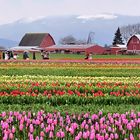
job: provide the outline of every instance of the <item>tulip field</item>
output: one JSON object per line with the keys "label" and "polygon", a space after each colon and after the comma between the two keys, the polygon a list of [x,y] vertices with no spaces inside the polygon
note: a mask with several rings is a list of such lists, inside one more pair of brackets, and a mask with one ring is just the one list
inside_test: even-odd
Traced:
{"label": "tulip field", "polygon": [[131,61],[131,64],[127,61],[122,63],[116,62],[99,63],[89,62],[67,62],[23,61],[18,61],[0,62],[0,140],[67,140],[140,140],[140,65],[137,59],[137,63]]}

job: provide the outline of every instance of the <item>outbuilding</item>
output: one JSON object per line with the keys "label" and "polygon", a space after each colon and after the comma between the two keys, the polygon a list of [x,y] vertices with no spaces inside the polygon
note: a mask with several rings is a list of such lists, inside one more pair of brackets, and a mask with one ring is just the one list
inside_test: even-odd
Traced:
{"label": "outbuilding", "polygon": [[84,44],[80,45],[55,45],[45,48],[46,50],[54,52],[69,53],[85,53],[100,54],[104,54],[104,53],[106,49],[103,47],[98,45],[90,44]]}
{"label": "outbuilding", "polygon": [[126,45],[118,44],[114,45],[113,44],[110,48],[111,52],[111,54],[115,55],[114,54],[116,55],[119,54],[125,54],[127,50],[127,49]]}
{"label": "outbuilding", "polygon": [[33,59],[35,59],[35,52],[40,52],[40,50],[44,50],[46,48],[50,46],[55,45],[55,42],[52,36],[48,33],[26,33],[21,40],[19,44],[20,45],[16,47],[12,47],[10,50],[18,52],[21,52],[28,51],[33,53]]}
{"label": "outbuilding", "polygon": [[130,54],[140,54],[140,34],[136,34],[132,36],[131,36],[127,43],[127,53]]}

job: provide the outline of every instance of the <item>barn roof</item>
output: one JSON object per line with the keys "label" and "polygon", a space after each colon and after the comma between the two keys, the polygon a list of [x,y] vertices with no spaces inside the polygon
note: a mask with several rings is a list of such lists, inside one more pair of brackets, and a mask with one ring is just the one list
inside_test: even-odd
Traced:
{"label": "barn roof", "polygon": [[140,34],[135,34],[133,35],[129,38],[127,42],[127,47],[128,45],[128,44],[131,39],[131,38],[135,36],[136,37],[140,40]]}
{"label": "barn roof", "polygon": [[136,34],[133,36],[136,36],[140,41],[140,34]]}
{"label": "barn roof", "polygon": [[88,44],[84,45],[54,45],[46,48],[51,49],[85,49],[95,46],[92,44],[90,45]]}
{"label": "barn roof", "polygon": [[7,48],[3,46],[0,46],[0,50],[7,50]]}
{"label": "barn roof", "polygon": [[41,43],[46,35],[50,35],[47,33],[26,33],[19,44],[19,46],[40,46]]}

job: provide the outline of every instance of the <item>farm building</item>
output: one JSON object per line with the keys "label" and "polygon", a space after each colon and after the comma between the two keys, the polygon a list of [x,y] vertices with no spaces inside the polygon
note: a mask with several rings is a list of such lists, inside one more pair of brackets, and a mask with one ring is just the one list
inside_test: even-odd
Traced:
{"label": "farm building", "polygon": [[47,51],[55,52],[68,53],[85,53],[100,54],[104,54],[106,50],[104,47],[97,45],[89,44],[85,44],[87,45],[55,45],[45,48]]}
{"label": "farm building", "polygon": [[27,33],[27,35],[26,33],[19,44],[19,46],[37,46],[41,48],[49,47],[50,46],[55,45],[55,42],[51,35],[48,33]]}
{"label": "farm building", "polygon": [[130,54],[140,54],[140,35],[136,35],[138,34],[131,36],[127,43],[127,53]]}
{"label": "farm building", "polygon": [[111,46],[110,49],[111,54],[116,54],[114,55],[121,54],[125,54],[127,50],[127,49],[126,45],[123,45],[118,44]]}
{"label": "farm building", "polygon": [[26,50],[32,50],[30,51],[38,49],[43,49],[50,46],[55,45],[55,42],[51,35],[48,33],[26,33],[22,39],[19,44],[19,46],[11,48],[13,49],[11,50],[17,50],[21,51]]}

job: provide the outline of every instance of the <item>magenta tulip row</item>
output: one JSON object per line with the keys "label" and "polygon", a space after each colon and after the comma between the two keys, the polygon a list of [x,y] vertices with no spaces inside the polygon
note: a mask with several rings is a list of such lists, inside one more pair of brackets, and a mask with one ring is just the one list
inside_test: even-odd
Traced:
{"label": "magenta tulip row", "polygon": [[61,115],[60,112],[51,113],[47,113],[43,111],[39,111],[38,113],[24,112],[11,112],[5,113],[7,112],[2,112],[2,114],[0,114],[0,139],[6,140],[11,139],[9,140],[20,139],[38,140],[53,139],[61,139],[85,140],[89,139],[90,140],[131,140],[140,139],[140,112],[136,113],[133,111],[122,114],[117,113],[104,115],[100,110],[100,112],[96,114],[92,114],[92,115],[88,113],[84,114],[77,114],[69,115],[68,113]]}

